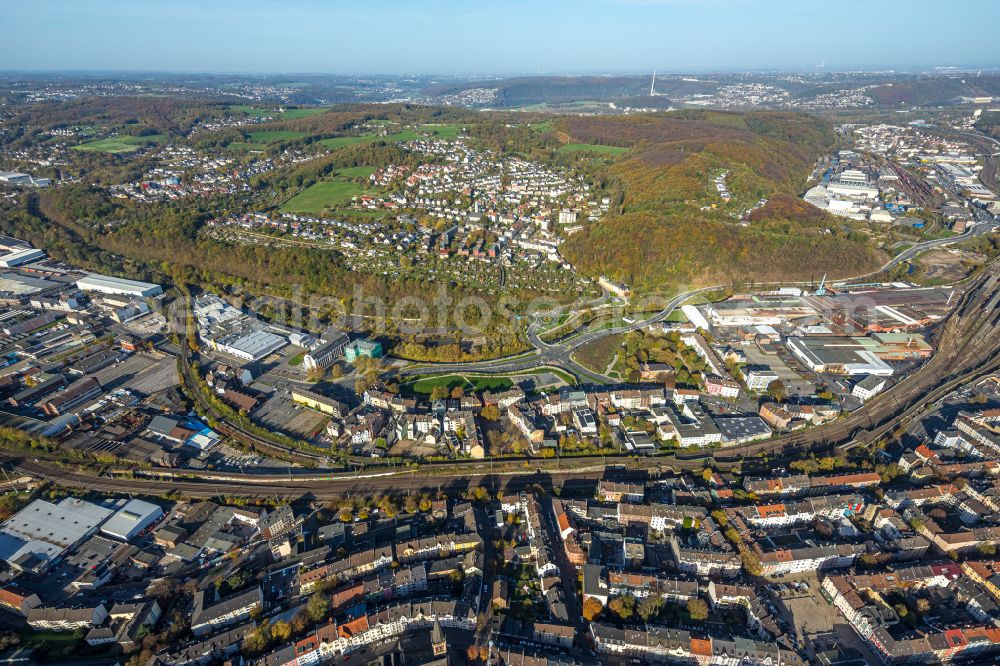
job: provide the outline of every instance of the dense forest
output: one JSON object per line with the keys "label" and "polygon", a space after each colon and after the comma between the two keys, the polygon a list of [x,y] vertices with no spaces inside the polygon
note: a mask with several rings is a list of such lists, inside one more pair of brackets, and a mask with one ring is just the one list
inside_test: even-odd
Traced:
{"label": "dense forest", "polygon": [[[569,238],[562,251],[577,268],[592,276],[606,274],[642,290],[668,289],[682,285],[700,285],[732,280],[765,280],[806,279],[819,271],[845,277],[877,268],[880,258],[866,243],[829,216],[818,216],[794,201],[814,160],[834,143],[833,131],[817,118],[791,113],[758,113],[680,112],[663,115],[611,118],[582,117],[561,119],[556,125],[575,141],[631,146],[632,150],[624,159],[608,168],[607,190],[616,192],[614,213]],[[771,199],[768,206],[750,215],[748,227],[737,224],[731,214],[712,207],[718,201],[710,180],[724,169],[731,190]]]}
{"label": "dense forest", "polygon": [[221,103],[203,102],[179,98],[138,96],[134,97],[95,97],[57,103],[51,102],[32,105],[17,109],[17,127],[36,129],[49,129],[93,125],[119,128],[119,133],[137,136],[142,136],[161,133],[176,136],[184,136],[196,122],[221,117],[226,113],[226,106]]}
{"label": "dense forest", "polygon": [[882,106],[892,107],[902,105],[931,105],[945,103],[958,97],[972,97],[1000,95],[1000,75],[973,76],[975,75],[922,77],[912,80],[904,80],[878,86],[870,90],[868,94]]}

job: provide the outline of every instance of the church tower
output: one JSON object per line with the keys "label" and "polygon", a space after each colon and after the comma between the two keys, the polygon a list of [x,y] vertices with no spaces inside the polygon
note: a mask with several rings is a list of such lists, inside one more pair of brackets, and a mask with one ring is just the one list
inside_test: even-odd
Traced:
{"label": "church tower", "polygon": [[441,657],[447,655],[447,641],[437,618],[435,618],[431,633],[431,639],[433,654],[436,657]]}

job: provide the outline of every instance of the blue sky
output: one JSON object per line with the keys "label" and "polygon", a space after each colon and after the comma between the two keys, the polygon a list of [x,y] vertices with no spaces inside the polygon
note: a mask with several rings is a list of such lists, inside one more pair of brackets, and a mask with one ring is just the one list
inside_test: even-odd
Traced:
{"label": "blue sky", "polygon": [[5,2],[0,14],[0,70],[100,70],[205,72],[434,73],[447,74],[633,72],[771,69],[810,69],[824,61],[827,68],[922,68],[936,66],[1000,66],[1000,43],[994,31],[1000,24],[1000,0],[827,0],[349,0],[197,0],[34,0]]}

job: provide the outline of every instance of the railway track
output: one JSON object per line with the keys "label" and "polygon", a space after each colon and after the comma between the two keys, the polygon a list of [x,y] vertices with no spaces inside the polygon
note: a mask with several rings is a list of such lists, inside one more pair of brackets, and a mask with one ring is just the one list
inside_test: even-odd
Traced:
{"label": "railway track", "polygon": [[[869,445],[887,436],[906,421],[962,384],[1000,370],[1000,266],[995,263],[969,286],[955,310],[942,325],[937,352],[927,363],[860,409],[837,421],[763,441],[692,456],[678,455],[636,459],[629,455],[581,456],[553,462],[526,458],[484,461],[471,470],[467,461],[425,462],[418,466],[351,475],[331,473],[300,476],[281,474],[242,476],[216,474],[211,478],[128,478],[117,472],[108,478],[95,468],[71,468],[47,461],[17,461],[14,466],[23,473],[86,489],[147,494],[179,492],[192,497],[212,497],[221,494],[250,498],[291,497],[335,498],[346,493],[370,493],[462,486],[500,478],[506,484],[540,482],[554,483],[571,479],[594,478],[605,465],[626,464],[634,468],[700,469],[708,461],[724,466],[738,464],[744,458],[762,455],[783,457],[843,450],[858,444]],[[225,423],[218,428],[222,433],[266,450],[282,447]],[[182,368],[191,373],[189,354],[182,350]],[[195,391],[200,407],[214,413],[207,401]]]}

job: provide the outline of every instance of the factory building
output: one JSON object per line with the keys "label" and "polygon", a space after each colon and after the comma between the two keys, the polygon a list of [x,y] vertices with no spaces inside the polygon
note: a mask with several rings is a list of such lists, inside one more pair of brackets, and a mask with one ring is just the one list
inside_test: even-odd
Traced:
{"label": "factory building", "polygon": [[12,268],[43,259],[46,255],[43,250],[32,248],[26,248],[13,251],[0,257],[0,267],[7,268]]}
{"label": "factory building", "polygon": [[794,356],[814,372],[840,374],[851,376],[860,375],[869,375],[888,376],[893,374],[893,369],[876,355],[869,345],[865,344],[866,339],[819,337],[812,338],[798,337],[790,337],[787,341],[787,346]]}
{"label": "factory building", "polygon": [[312,372],[318,370],[325,370],[331,367],[337,359],[344,354],[344,350],[348,342],[348,337],[344,334],[339,332],[331,336],[320,346],[307,353],[303,359],[303,367],[308,372]]}
{"label": "factory building", "polygon": [[0,558],[13,568],[23,571],[43,572],[50,563],[94,533],[114,512],[98,505],[74,498],[66,498],[56,504],[43,500],[35,500],[4,523],[0,530]]}
{"label": "factory building", "polygon": [[258,361],[277,351],[288,344],[288,339],[265,330],[254,330],[247,333],[239,333],[219,339],[210,341],[213,347],[220,351],[250,362]]}
{"label": "factory building", "polygon": [[159,506],[142,500],[132,499],[113,515],[101,528],[101,532],[108,536],[125,541],[129,541],[162,517],[163,511]]}
{"label": "factory building", "polygon": [[86,292],[93,292],[116,295],[126,295],[143,298],[156,296],[162,293],[162,287],[155,284],[94,274],[90,274],[77,281],[77,287]]}

